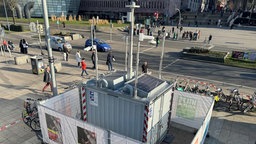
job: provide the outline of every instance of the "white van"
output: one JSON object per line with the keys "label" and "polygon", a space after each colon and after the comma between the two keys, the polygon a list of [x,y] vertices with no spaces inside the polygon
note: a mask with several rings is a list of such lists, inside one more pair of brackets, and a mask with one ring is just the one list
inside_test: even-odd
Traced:
{"label": "white van", "polygon": [[72,48],[71,44],[67,42],[67,41],[60,37],[56,36],[50,36],[50,43],[51,47],[53,50],[57,50],[61,52],[63,51],[63,44],[67,49],[70,53],[72,49]]}

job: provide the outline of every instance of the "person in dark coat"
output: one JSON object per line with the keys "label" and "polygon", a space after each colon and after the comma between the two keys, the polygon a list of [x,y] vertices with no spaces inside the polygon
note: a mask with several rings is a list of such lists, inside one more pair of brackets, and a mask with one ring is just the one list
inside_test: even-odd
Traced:
{"label": "person in dark coat", "polygon": [[44,92],[46,88],[50,85],[51,89],[52,92],[52,86],[51,79],[50,68],[51,67],[47,66],[44,72],[44,77],[43,82],[44,82],[47,84],[43,87],[42,92]]}
{"label": "person in dark coat", "polygon": [[148,73],[148,65],[146,60],[142,66],[142,73]]}
{"label": "person in dark coat", "polygon": [[112,56],[112,51],[110,51],[107,56],[107,60],[106,63],[108,66],[108,70],[111,71],[113,70],[112,65],[112,61],[115,61],[113,54]]}
{"label": "person in dark coat", "polygon": [[156,39],[156,47],[158,47],[159,41],[159,36],[157,36]]}
{"label": "person in dark coat", "polygon": [[95,50],[93,50],[92,53],[91,58],[93,65],[93,67],[91,68],[95,69],[96,67],[96,61]]}
{"label": "person in dark coat", "polygon": [[210,33],[208,40],[208,45],[212,39],[212,35]]}
{"label": "person in dark coat", "polygon": [[23,44],[22,45],[22,40],[21,38],[19,45],[21,54],[22,53],[24,53]]}
{"label": "person in dark coat", "polygon": [[22,41],[23,53],[26,54],[28,53],[28,44],[26,40],[24,39],[22,39]]}

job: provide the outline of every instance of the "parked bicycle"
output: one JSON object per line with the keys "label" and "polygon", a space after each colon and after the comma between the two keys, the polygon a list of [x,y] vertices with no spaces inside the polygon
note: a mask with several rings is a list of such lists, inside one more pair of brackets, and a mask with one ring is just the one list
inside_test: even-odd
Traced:
{"label": "parked bicycle", "polygon": [[38,101],[40,101],[43,99],[38,99],[36,100],[31,98],[27,98],[24,102],[24,110],[22,112],[22,118],[25,124],[29,125],[32,129],[32,130],[36,131],[40,131],[41,130],[39,118],[38,113],[37,105]]}
{"label": "parked bicycle", "polygon": [[242,103],[242,99],[243,101],[242,97],[241,97],[239,92],[238,89],[235,88],[230,90],[230,95],[228,99],[227,100],[229,103],[229,110],[231,110],[231,107],[234,105],[236,105],[238,110],[241,109]]}
{"label": "parked bicycle", "polygon": [[255,107],[256,109],[256,90],[252,96],[249,96],[249,100],[247,100],[247,102],[242,103],[241,110],[242,112],[246,113],[253,110]]}

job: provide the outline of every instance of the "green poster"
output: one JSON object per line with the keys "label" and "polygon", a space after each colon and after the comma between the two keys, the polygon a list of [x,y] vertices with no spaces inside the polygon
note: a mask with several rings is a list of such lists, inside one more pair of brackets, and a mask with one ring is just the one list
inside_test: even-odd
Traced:
{"label": "green poster", "polygon": [[177,103],[177,105],[176,116],[179,117],[186,119],[195,119],[196,109],[197,104],[197,100],[192,98],[183,97],[179,97]]}

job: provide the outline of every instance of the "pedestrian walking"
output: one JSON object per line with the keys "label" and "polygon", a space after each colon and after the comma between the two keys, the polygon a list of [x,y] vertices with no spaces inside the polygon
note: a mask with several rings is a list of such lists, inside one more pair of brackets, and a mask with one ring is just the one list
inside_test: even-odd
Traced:
{"label": "pedestrian walking", "polygon": [[148,65],[147,61],[145,61],[142,66],[142,73],[147,73],[148,71]]}
{"label": "pedestrian walking", "polygon": [[201,31],[199,29],[198,34],[198,39],[199,39],[201,35]]}
{"label": "pedestrian walking", "polygon": [[108,70],[111,71],[113,70],[112,63],[112,61],[115,61],[115,59],[113,55],[112,56],[112,51],[110,51],[107,56],[107,60],[106,63],[108,66]]}
{"label": "pedestrian walking", "polygon": [[212,39],[212,35],[210,33],[208,40],[208,44],[210,44],[210,42]]}
{"label": "pedestrian walking", "polygon": [[65,22],[64,21],[62,22],[63,28],[65,28]]}
{"label": "pedestrian walking", "polygon": [[66,46],[63,44],[63,55],[64,61],[68,61],[69,56],[69,52]]}
{"label": "pedestrian walking", "polygon": [[162,29],[162,33],[165,33],[165,27],[163,25]]}
{"label": "pedestrian walking", "polygon": [[172,35],[174,32],[174,27],[172,27]]}
{"label": "pedestrian walking", "polygon": [[48,66],[45,68],[43,82],[44,82],[47,84],[43,87],[42,92],[44,92],[46,88],[50,85],[51,89],[52,92],[52,84],[51,80],[50,67]]}
{"label": "pedestrian walking", "polygon": [[180,34],[182,32],[183,28],[181,25],[180,30]]}
{"label": "pedestrian walking", "polygon": [[82,58],[81,65],[82,73],[81,71],[81,75],[83,78],[83,73],[86,73],[86,75],[89,75],[86,70],[87,64],[86,66],[85,58]]}
{"label": "pedestrian walking", "polygon": [[93,48],[91,58],[93,65],[92,69],[96,69],[96,61],[95,50]]}
{"label": "pedestrian walking", "polygon": [[159,41],[159,36],[157,36],[156,39],[156,47],[158,47]]}
{"label": "pedestrian walking", "polygon": [[26,54],[28,53],[28,44],[26,40],[24,39],[22,39],[23,53]]}
{"label": "pedestrian walking", "polygon": [[81,59],[80,51],[77,51],[75,56],[76,58],[76,62],[77,60],[78,67],[80,67]]}

